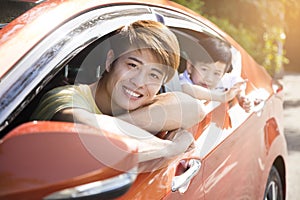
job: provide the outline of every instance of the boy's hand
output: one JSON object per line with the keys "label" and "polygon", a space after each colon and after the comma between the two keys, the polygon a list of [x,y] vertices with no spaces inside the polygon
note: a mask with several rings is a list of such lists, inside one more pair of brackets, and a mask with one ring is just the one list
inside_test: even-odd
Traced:
{"label": "boy's hand", "polygon": [[251,111],[253,103],[252,103],[250,99],[244,96],[239,96],[238,99],[239,104],[247,113]]}
{"label": "boy's hand", "polygon": [[245,82],[241,82],[237,83],[231,88],[227,91],[225,93],[225,102],[229,101],[236,97],[237,95],[241,93],[242,89],[241,88],[244,83]]}

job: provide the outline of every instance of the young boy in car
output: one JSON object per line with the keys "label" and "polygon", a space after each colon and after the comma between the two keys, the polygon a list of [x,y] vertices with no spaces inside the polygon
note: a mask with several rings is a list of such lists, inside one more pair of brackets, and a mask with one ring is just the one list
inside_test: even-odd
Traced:
{"label": "young boy in car", "polygon": [[[107,54],[105,70],[100,80],[90,85],[69,85],[56,88],[45,94],[32,117],[33,120],[51,120],[66,121],[86,124],[98,128],[108,128],[119,129],[115,132],[122,133],[126,132],[124,127],[111,125],[109,119],[113,120],[114,118],[128,122],[150,132],[141,132],[140,129],[134,130],[134,126],[131,126],[130,137],[138,140],[137,142],[139,150],[138,157],[140,162],[154,159],[174,156],[187,150],[194,140],[192,134],[180,128],[189,128],[202,120],[206,114],[202,102],[186,94],[178,92],[158,94],[161,87],[164,83],[171,79],[175,71],[178,67],[180,54],[179,45],[176,36],[165,26],[161,23],[149,20],[137,21],[120,28],[110,39],[111,47]],[[173,138],[167,138],[170,140],[162,140],[153,135],[159,132],[166,130],[176,130]],[[193,107],[192,112],[189,108]]]}
{"label": "young boy in car", "polygon": [[246,81],[239,76],[237,76],[230,74],[232,67],[232,57],[231,48],[228,44],[221,40],[213,37],[203,39],[198,42],[205,51],[204,55],[194,55],[193,58],[186,58],[186,68],[184,72],[180,76],[180,81],[184,92],[198,99],[202,99],[222,102],[223,103],[227,102],[232,99],[233,95],[238,101],[240,106],[248,113],[251,109],[251,102],[244,96],[244,90],[240,88],[245,85]]}

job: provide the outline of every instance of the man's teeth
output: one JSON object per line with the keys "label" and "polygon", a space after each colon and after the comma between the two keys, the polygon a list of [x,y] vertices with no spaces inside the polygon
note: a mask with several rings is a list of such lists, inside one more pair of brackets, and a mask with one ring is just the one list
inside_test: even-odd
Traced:
{"label": "man's teeth", "polygon": [[127,89],[125,89],[126,93],[127,93],[132,96],[134,97],[138,97],[141,95],[139,94]]}

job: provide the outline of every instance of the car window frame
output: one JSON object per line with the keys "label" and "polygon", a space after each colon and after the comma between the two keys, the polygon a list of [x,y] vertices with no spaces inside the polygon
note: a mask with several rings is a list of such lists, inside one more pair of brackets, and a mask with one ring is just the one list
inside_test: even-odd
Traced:
{"label": "car window frame", "polygon": [[[10,124],[13,120],[23,109],[55,75],[70,59],[87,46],[108,33],[120,27],[120,24],[128,23],[128,21],[133,21],[144,18],[145,19],[154,18],[153,14],[150,10],[148,6],[140,5],[115,5],[117,6],[95,8],[80,14],[66,22],[46,36],[24,56],[21,59],[2,79],[0,84],[3,89],[0,92],[1,99],[0,112],[0,131]],[[82,31],[86,31],[86,34],[82,34]],[[101,22],[105,22],[105,26]]]}

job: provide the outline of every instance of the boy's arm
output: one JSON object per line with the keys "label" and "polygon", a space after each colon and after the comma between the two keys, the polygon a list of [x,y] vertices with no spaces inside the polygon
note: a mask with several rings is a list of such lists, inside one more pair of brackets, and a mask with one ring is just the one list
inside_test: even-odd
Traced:
{"label": "boy's arm", "polygon": [[243,83],[238,83],[228,90],[229,91],[224,92],[220,92],[215,90],[211,90],[198,85],[195,85],[184,83],[182,85],[182,91],[187,94],[188,94],[197,99],[201,100],[214,101],[218,101],[223,103],[232,100],[236,95],[240,93],[241,90],[239,85]]}

